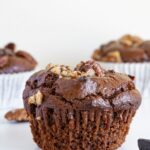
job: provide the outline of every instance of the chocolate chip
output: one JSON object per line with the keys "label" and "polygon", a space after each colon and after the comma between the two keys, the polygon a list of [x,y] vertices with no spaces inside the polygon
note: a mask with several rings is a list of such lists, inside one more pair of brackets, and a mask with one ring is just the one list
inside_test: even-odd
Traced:
{"label": "chocolate chip", "polygon": [[25,109],[21,108],[22,109],[18,109],[12,110],[7,112],[4,117],[9,121],[13,121],[22,122],[28,121],[29,119]]}

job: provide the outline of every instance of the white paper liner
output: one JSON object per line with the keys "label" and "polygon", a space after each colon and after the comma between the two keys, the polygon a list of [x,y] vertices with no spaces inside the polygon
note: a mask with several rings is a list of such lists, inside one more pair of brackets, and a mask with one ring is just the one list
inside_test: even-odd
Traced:
{"label": "white paper liner", "polygon": [[23,107],[23,105],[22,94],[25,86],[26,80],[36,71],[31,71],[27,72],[11,74],[1,74],[0,77],[0,109],[7,108],[16,108]]}
{"label": "white paper liner", "polygon": [[141,93],[143,97],[150,97],[150,63],[116,63],[98,62],[101,66],[107,69],[112,69],[116,71],[117,72],[124,73],[130,75],[135,76],[135,84],[137,88]]}

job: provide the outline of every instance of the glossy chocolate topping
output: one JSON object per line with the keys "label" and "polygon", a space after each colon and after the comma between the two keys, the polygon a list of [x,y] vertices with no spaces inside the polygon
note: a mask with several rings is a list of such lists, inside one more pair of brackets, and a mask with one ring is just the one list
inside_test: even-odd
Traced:
{"label": "glossy chocolate topping", "polygon": [[23,96],[25,107],[28,112],[32,113],[32,108],[36,109],[37,115],[41,114],[40,113],[40,109],[49,108],[55,108],[74,109],[85,110],[101,108],[105,111],[110,110],[118,111],[119,110],[125,110],[131,107],[137,109],[141,102],[141,97],[135,86],[133,82],[133,78],[127,75],[114,72],[115,71],[107,71],[103,69],[97,64],[93,61],[89,61],[85,62],[81,62],[73,71],[69,67],[63,66],[49,65],[46,70],[43,70],[36,73],[27,81]]}
{"label": "glossy chocolate topping", "polygon": [[6,74],[22,72],[33,70],[36,66],[37,64],[36,60],[28,53],[24,51],[16,51],[16,45],[12,43],[10,43],[5,46],[5,47],[0,49],[0,74]]}
{"label": "glossy chocolate topping", "polygon": [[129,35],[125,35],[118,40],[109,42],[103,45],[93,53],[93,56],[92,56],[94,60],[102,61],[107,62],[146,62],[150,61],[150,41],[144,41],[138,37]]}

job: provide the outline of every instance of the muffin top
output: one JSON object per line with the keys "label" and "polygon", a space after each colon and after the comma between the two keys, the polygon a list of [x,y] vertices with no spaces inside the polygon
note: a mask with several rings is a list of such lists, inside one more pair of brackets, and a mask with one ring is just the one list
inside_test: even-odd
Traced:
{"label": "muffin top", "polygon": [[9,74],[22,72],[29,71],[33,70],[36,66],[37,64],[36,60],[28,53],[24,51],[18,50],[20,51],[16,51],[16,45],[14,43],[11,43],[7,44],[4,48],[0,48],[0,74]]}
{"label": "muffin top", "polygon": [[73,70],[70,67],[62,65],[51,65],[53,64],[48,65],[46,69],[33,74],[30,78],[26,83],[25,89],[23,93],[24,104],[26,109],[31,114],[36,107],[36,115],[38,116],[41,109],[48,108],[64,109],[73,110],[78,110],[101,109],[105,111],[112,110],[116,111],[121,110],[128,109],[132,108],[137,109],[141,101],[141,97],[139,93],[135,87],[134,82],[133,84],[134,77],[123,74],[117,73],[111,70],[107,71],[102,68],[98,64],[93,61],[89,61],[85,62],[82,62],[76,66]]}
{"label": "muffin top", "polygon": [[136,36],[129,35],[125,35],[119,39],[115,41],[112,41],[100,46],[100,48],[94,51],[92,58],[95,60],[105,62],[149,62],[150,60],[150,41],[145,41],[140,38]]}

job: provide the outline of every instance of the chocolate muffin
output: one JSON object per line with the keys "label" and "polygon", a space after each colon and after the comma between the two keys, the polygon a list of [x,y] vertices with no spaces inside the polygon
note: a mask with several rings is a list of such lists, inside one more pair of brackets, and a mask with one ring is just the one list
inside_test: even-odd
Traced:
{"label": "chocolate muffin", "polygon": [[95,60],[105,62],[149,62],[150,60],[150,41],[145,41],[140,38],[136,36],[129,35],[125,35],[118,40],[109,42],[108,43],[101,46],[100,47],[100,48],[94,51],[92,58]]}
{"label": "chocolate muffin", "polygon": [[13,43],[8,43],[4,48],[0,48],[0,109],[11,108],[18,108],[23,107],[22,98],[22,94],[25,84],[26,80],[32,75],[37,64],[36,60],[28,53],[24,51],[20,50],[17,51],[16,49],[16,45]]}
{"label": "chocolate muffin", "polygon": [[63,150],[67,149],[78,150],[76,149],[93,150],[100,149],[113,150],[121,146],[124,141],[129,129],[129,127],[133,117],[141,102],[141,97],[133,82],[133,77],[123,74],[117,73],[113,71],[106,71],[93,61],[88,61],[86,62],[82,62],[76,66],[74,70],[70,69],[70,67],[61,65],[48,65],[46,69],[33,74],[27,82],[23,93],[24,105],[30,118],[31,128],[34,140],[42,150],[48,150]]}
{"label": "chocolate muffin", "polygon": [[9,74],[23,72],[30,71],[34,69],[36,67],[37,63],[35,59],[28,53],[24,51],[18,50],[20,51],[16,51],[16,45],[14,43],[10,43],[5,46],[5,47],[0,49],[0,74]]}

